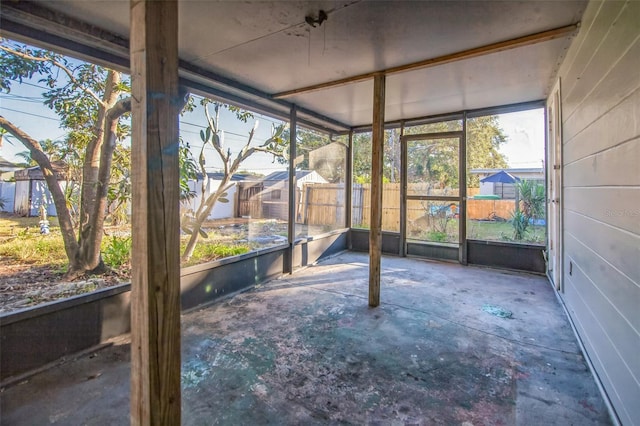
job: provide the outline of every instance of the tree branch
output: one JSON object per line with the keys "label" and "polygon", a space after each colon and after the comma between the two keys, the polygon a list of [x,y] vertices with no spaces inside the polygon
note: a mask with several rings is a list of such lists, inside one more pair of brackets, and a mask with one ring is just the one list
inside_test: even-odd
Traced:
{"label": "tree branch", "polygon": [[112,120],[110,121],[116,120],[126,113],[131,111],[132,100],[130,96],[129,97],[123,98],[117,101],[112,107],[108,109],[107,114],[107,120]]}
{"label": "tree branch", "polygon": [[55,66],[64,72],[73,83],[77,85],[79,89],[90,96],[101,105],[106,108],[108,107],[100,97],[90,89],[81,85],[70,69],[60,62],[51,57],[37,57],[0,45],[0,50],[1,50],[19,57],[23,59],[40,62],[48,62]]}

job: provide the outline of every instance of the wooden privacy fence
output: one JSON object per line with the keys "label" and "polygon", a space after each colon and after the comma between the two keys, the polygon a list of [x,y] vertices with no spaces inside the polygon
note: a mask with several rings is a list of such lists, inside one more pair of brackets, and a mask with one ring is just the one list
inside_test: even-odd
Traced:
{"label": "wooden privacy fence", "polygon": [[324,184],[312,183],[303,185],[299,199],[298,206],[297,221],[309,225],[328,225],[345,226],[345,184]]}
{"label": "wooden privacy fence", "polygon": [[[312,183],[306,183],[296,190],[296,223],[301,223],[309,225],[322,225],[345,226],[345,184]],[[288,199],[284,184],[265,188],[262,184],[248,183],[243,183],[239,186],[238,195],[238,204],[237,216],[248,216],[255,219],[260,218],[287,220],[288,216]]]}
{"label": "wooden privacy fence", "polygon": [[[509,219],[515,208],[515,200],[477,200],[472,198],[467,200],[467,218],[473,220],[488,220],[496,217]],[[383,202],[382,229],[399,231],[400,215],[400,183],[384,183],[383,188]],[[352,206],[353,204],[352,221],[354,227],[369,227],[371,201],[370,194],[370,184],[357,184],[353,186]],[[427,207],[423,206],[418,200],[407,206],[407,221],[414,221],[427,214]],[[479,188],[468,188],[468,195],[473,196],[479,192]],[[432,190],[430,195],[445,195]],[[433,201],[433,205],[447,203]]]}
{"label": "wooden privacy fence", "polygon": [[[345,219],[345,184],[313,183],[305,183],[296,192],[296,222],[311,225],[324,225],[343,226]],[[286,191],[273,190],[255,185],[240,186],[237,215],[255,218],[274,218],[286,220],[288,215]],[[477,200],[472,198],[467,200],[467,218],[473,220],[490,220],[496,218],[509,219],[515,208],[515,200]],[[398,231],[400,220],[400,183],[384,183],[383,191],[382,230]],[[352,223],[354,227],[369,227],[371,202],[370,184],[355,184],[352,190]],[[410,223],[430,214],[429,209],[452,203],[440,201],[411,201],[407,207],[407,220]],[[477,188],[470,188],[469,195],[477,193]],[[431,195],[440,195],[437,190],[432,190]]]}

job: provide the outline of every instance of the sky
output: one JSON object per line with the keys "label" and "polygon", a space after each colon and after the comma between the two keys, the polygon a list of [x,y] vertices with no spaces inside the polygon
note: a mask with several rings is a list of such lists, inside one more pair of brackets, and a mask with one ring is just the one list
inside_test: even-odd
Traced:
{"label": "sky", "polygon": [[[28,134],[38,140],[50,139],[55,140],[64,138],[66,132],[59,127],[59,121],[57,115],[43,104],[42,93],[46,88],[36,80],[28,80],[21,84],[13,83],[10,94],[0,93],[0,114],[10,121],[17,125]],[[225,130],[225,147],[231,147],[234,156],[248,140],[249,133],[258,120],[258,124],[252,145],[257,145],[262,143],[272,135],[272,126],[280,124],[279,120],[259,114],[245,123],[238,122],[234,114],[222,109],[220,115],[220,127]],[[189,142],[194,156],[198,156],[203,143],[199,135],[200,130],[206,126],[206,120],[203,109],[196,100],[197,108],[192,112],[187,114],[181,118],[180,129],[181,135],[185,141]],[[252,156],[243,163],[242,169],[248,169],[265,175],[277,170],[285,170],[286,166],[273,161],[273,157],[259,153]],[[0,155],[9,161],[16,162],[24,161],[17,154],[27,150],[22,144],[10,135],[5,135],[3,144],[0,148]],[[219,168],[223,165],[212,149],[206,149],[206,162],[207,168]]]}
{"label": "sky", "polygon": [[[36,80],[29,80],[21,84],[13,83],[10,94],[0,93],[0,114],[17,125],[37,140],[51,139],[55,140],[63,138],[65,133],[59,126],[58,118],[50,109],[43,104],[41,94],[46,88]],[[508,140],[499,150],[507,157],[509,167],[514,168],[542,167],[544,156],[544,108],[499,115],[499,122]],[[257,114],[245,124],[238,122],[233,114],[225,110],[221,110],[220,125],[225,131],[225,146],[231,148],[234,155],[246,143],[249,132],[257,119],[259,123],[254,140],[254,145],[261,143],[271,136],[272,126],[280,124],[279,120]],[[205,125],[205,118],[202,108],[198,105],[195,111],[181,118],[181,134],[184,140],[188,141],[196,158],[202,145],[199,132]],[[277,170],[284,170],[285,166],[273,160],[272,156],[264,154],[255,154],[244,162],[241,170],[248,170],[265,175]],[[23,161],[16,154],[27,149],[22,144],[6,134],[0,151],[0,155],[10,161],[15,162]],[[211,148],[206,151],[206,168],[219,169],[222,165]]]}
{"label": "sky", "polygon": [[508,163],[511,168],[524,168],[543,167],[543,163],[545,156],[545,143],[544,108],[537,109],[506,114],[500,114],[499,119],[500,125],[509,140],[501,147],[500,152],[507,157]]}

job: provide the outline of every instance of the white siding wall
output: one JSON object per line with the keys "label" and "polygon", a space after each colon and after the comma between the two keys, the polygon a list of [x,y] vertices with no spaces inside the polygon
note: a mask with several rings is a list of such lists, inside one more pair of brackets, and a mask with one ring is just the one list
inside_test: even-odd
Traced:
{"label": "white siding wall", "polygon": [[30,209],[29,205],[30,187],[30,181],[17,181],[15,189],[14,208],[15,213],[21,216],[28,216]]}
{"label": "white siding wall", "polygon": [[[233,218],[235,214],[235,206],[237,183],[234,182],[227,192],[229,196],[225,197],[230,201],[228,203],[216,202],[208,217],[210,220],[218,219]],[[200,180],[196,181],[189,181],[189,186],[191,190],[196,192],[196,196],[187,203],[183,203],[184,208],[196,211],[200,205],[202,198],[202,189],[203,181]],[[209,188],[207,192],[207,196],[211,194],[217,190],[221,182],[210,180],[209,183]]]}
{"label": "white siding wall", "polygon": [[4,209],[0,209],[0,211],[13,212],[15,195],[15,191],[16,183],[14,182],[6,182],[0,181],[0,199],[2,199],[4,203]]}
{"label": "white siding wall", "polygon": [[579,34],[573,42],[559,71],[561,80],[564,182],[564,264],[564,300],[597,373],[619,418],[625,425],[640,424],[640,0],[626,1],[591,1],[585,13]]}

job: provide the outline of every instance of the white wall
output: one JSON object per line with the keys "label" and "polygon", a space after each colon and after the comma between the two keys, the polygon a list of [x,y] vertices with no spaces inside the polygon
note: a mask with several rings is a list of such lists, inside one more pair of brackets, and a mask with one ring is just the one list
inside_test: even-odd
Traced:
{"label": "white wall", "polygon": [[[26,216],[36,217],[40,215],[40,205],[46,205],[48,217],[57,215],[53,198],[47,186],[46,181],[42,180],[22,180],[16,182],[14,203],[14,212],[19,215]],[[66,189],[67,181],[61,181],[60,185],[63,191]]]}
{"label": "white wall", "polygon": [[[40,215],[40,207],[44,205],[46,208],[48,216],[56,216],[57,214],[53,198],[47,186],[46,181],[42,180],[33,180],[31,183],[31,203],[29,216],[36,217]],[[61,187],[64,187],[64,183],[61,181]]]}
{"label": "white wall", "polygon": [[14,204],[16,182],[8,182],[0,181],[0,199],[2,199],[4,203],[4,209],[0,209],[0,211],[13,212]]}
{"label": "white wall", "polygon": [[[235,205],[237,185],[234,181],[227,192],[229,196],[225,197],[230,201],[228,203],[216,202],[208,218],[211,219],[221,219],[234,217],[235,211]],[[201,192],[203,181],[189,181],[189,187],[196,192],[196,196],[188,203],[188,207],[195,211],[196,211],[202,199]],[[219,187],[220,181],[215,181],[209,180],[209,188],[205,196],[209,195]]]}
{"label": "white wall", "polygon": [[591,1],[584,15],[579,34],[573,42],[559,71],[562,103],[564,252],[563,263],[564,300],[589,357],[618,417],[624,425],[640,424],[640,1]]}

